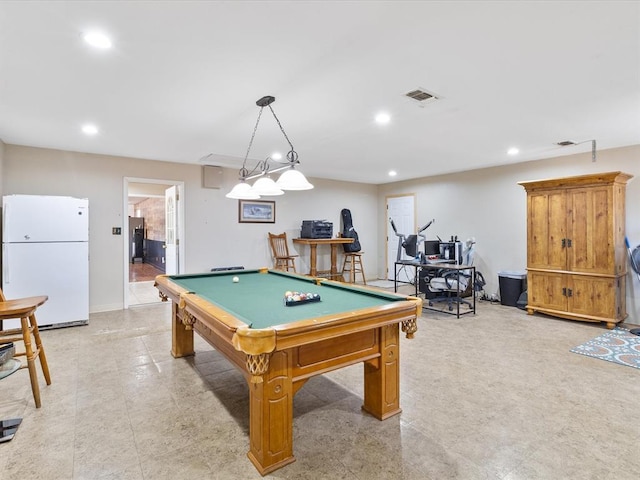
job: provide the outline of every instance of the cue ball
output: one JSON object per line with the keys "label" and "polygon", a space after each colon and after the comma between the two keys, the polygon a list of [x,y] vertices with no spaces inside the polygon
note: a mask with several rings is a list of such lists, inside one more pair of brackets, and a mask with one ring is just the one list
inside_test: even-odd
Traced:
{"label": "cue ball", "polygon": [[233,283],[237,283],[239,282],[239,278],[238,276],[234,276],[232,279]]}

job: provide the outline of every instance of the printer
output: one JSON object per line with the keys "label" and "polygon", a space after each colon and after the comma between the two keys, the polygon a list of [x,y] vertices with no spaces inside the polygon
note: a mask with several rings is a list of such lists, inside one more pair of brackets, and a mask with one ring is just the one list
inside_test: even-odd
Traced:
{"label": "printer", "polygon": [[328,222],[323,220],[305,220],[302,222],[300,238],[305,238],[316,239],[333,238],[333,226],[332,222]]}

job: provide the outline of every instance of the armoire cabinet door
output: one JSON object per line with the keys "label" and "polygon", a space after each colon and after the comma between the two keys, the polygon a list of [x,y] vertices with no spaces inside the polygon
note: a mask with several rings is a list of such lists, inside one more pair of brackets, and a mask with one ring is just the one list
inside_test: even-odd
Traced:
{"label": "armoire cabinet door", "polygon": [[566,194],[565,190],[555,191],[540,191],[528,195],[528,234],[527,263],[529,268],[538,268],[562,270],[566,270],[566,249],[562,240],[566,238],[567,215]]}
{"label": "armoire cabinet door", "polygon": [[624,287],[624,277],[618,278],[595,277],[576,275],[567,275],[567,284],[571,290],[571,296],[568,297],[568,310],[573,313],[590,317],[599,317],[609,319],[623,319],[626,315],[624,298],[621,298],[621,294],[625,289],[619,287]]}
{"label": "armoire cabinet door", "polygon": [[561,273],[535,272],[530,270],[528,273],[528,306],[535,307],[543,307],[547,309],[562,311],[567,311],[568,303],[566,293],[567,284],[566,275]]}
{"label": "armoire cabinet door", "polygon": [[612,223],[613,216],[612,207],[612,191],[609,186],[578,189],[572,189],[567,192],[570,215],[568,225],[567,238],[571,241],[566,250],[567,256],[567,270],[577,272],[608,274],[615,274],[615,253]]}

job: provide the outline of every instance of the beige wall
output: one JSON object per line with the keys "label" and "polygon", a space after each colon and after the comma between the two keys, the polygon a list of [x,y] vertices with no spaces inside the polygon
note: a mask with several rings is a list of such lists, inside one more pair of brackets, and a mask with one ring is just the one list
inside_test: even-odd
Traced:
{"label": "beige wall", "polygon": [[[302,219],[325,219],[334,223],[334,234],[338,232],[341,208],[351,208],[364,249],[372,252],[370,266],[373,277],[378,269],[375,260],[377,225],[377,186],[313,179],[316,189],[304,192],[291,192],[276,198],[276,224],[238,224],[238,202],[224,197],[237,180],[237,170],[224,169],[223,189],[202,188],[201,166],[80,153],[11,145],[6,145],[4,156],[4,175],[2,185],[5,194],[65,195],[88,198],[90,207],[90,311],[97,311],[123,308],[125,256],[122,236],[112,235],[112,227],[121,226],[126,233],[129,221],[123,218],[124,204],[123,177],[146,178],[184,182],[185,236],[183,240],[185,247],[184,272],[206,271],[215,266],[244,265],[247,269],[272,265],[268,247],[267,232],[287,232],[290,238],[298,236]],[[302,272],[309,270],[307,258],[301,256],[297,265]],[[325,253],[320,260],[326,264],[329,258]],[[293,249],[293,253],[304,255],[306,251]]]}
{"label": "beige wall", "polygon": [[[185,272],[206,271],[215,266],[244,265],[247,269],[271,265],[266,232],[286,232],[290,238],[298,237],[301,220],[326,220],[334,223],[334,235],[340,230],[340,209],[350,208],[365,252],[365,268],[368,278],[385,278],[386,224],[385,197],[402,193],[414,193],[416,197],[416,221],[420,226],[433,217],[437,221],[427,231],[427,238],[457,236],[461,239],[476,236],[476,265],[488,280],[487,293],[498,292],[498,272],[502,270],[524,270],[526,266],[526,201],[524,189],[516,183],[520,181],[620,170],[635,175],[627,187],[627,235],[633,247],[640,244],[640,218],[635,209],[640,203],[640,146],[599,151],[597,161],[592,163],[590,153],[568,156],[376,186],[319,179],[311,179],[317,188],[304,192],[290,192],[276,199],[276,224],[239,224],[237,201],[223,197],[237,180],[237,170],[224,169],[223,187],[219,189],[202,188],[201,166],[5,145],[0,151],[3,193],[66,195],[90,198],[90,305],[92,311],[122,308],[124,284],[124,254],[122,237],[110,234],[113,226],[127,227],[123,217],[123,177],[148,178],[185,182]],[[640,284],[635,274],[629,273],[626,307],[632,320],[640,320]],[[301,255],[298,261],[299,271],[305,272],[309,269],[306,247],[297,247],[290,242],[291,251]],[[328,266],[329,259],[326,253],[320,259],[321,267]]]}
{"label": "beige wall", "polygon": [[[378,210],[379,238],[383,240],[378,249],[379,274],[384,275],[385,261],[384,237],[386,228],[385,201],[386,196],[402,193],[415,193],[417,224],[422,225],[432,218],[437,220],[426,232],[428,238],[448,238],[453,234],[464,240],[473,235],[476,239],[476,265],[488,282],[486,293],[498,292],[498,272],[504,270],[526,270],[526,193],[516,182],[610,171],[621,171],[634,175],[627,187],[626,218],[626,233],[632,246],[640,245],[640,215],[638,211],[640,204],[640,145],[622,148],[598,151],[596,162],[592,162],[591,152],[542,160],[383,185],[379,187]],[[635,274],[630,271],[627,285],[627,309],[631,320],[640,320],[640,285]]]}

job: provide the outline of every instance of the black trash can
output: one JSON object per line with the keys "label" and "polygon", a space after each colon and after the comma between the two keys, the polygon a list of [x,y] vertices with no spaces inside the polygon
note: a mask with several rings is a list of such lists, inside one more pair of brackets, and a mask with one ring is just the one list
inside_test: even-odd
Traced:
{"label": "black trash can", "polygon": [[522,271],[503,271],[498,272],[499,278],[499,285],[501,304],[507,306],[516,306],[520,296],[526,289],[527,273]]}

